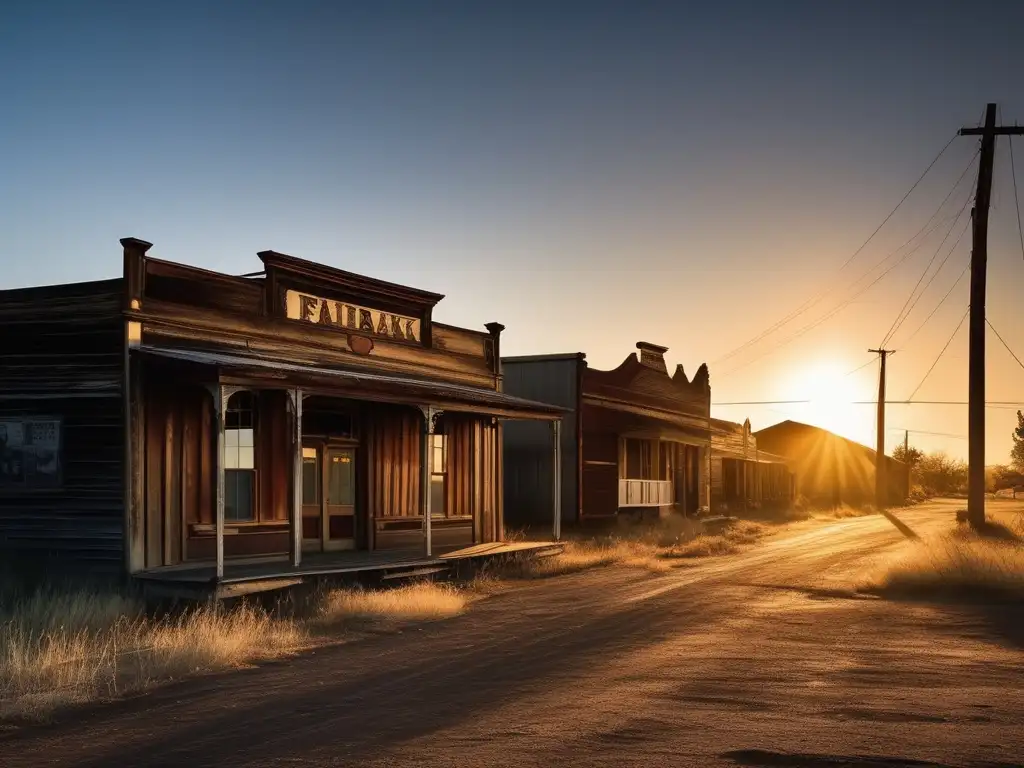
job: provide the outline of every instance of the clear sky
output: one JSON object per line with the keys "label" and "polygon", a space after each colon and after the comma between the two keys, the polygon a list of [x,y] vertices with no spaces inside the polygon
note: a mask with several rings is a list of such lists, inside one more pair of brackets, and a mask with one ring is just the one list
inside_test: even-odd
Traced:
{"label": "clear sky", "polygon": [[[503,321],[505,354],[584,351],[595,368],[618,365],[640,339],[669,346],[669,366],[710,364],[714,403],[815,398],[813,405],[715,406],[714,415],[764,426],[786,418],[810,421],[872,444],[874,408],[843,403],[875,397],[876,365],[847,376],[885,336],[949,228],[952,232],[934,264],[938,266],[966,219],[953,220],[968,198],[975,171],[953,188],[977,147],[976,139],[958,138],[892,220],[844,272],[838,270],[893,207],[960,126],[977,124],[987,100],[1000,102],[1004,121],[1024,120],[1024,2],[453,3],[449,2],[51,2],[7,3],[0,12],[0,249],[5,287],[117,276],[120,266],[119,236],[154,241],[153,255],[240,274],[258,268],[257,250],[272,249],[446,294],[435,317],[469,327]],[[962,272],[970,252],[966,235],[890,343],[889,397],[903,400],[915,389],[967,308],[966,277],[921,331],[911,336]],[[1024,273],[1006,139],[997,148],[990,254],[988,318],[1024,360]],[[904,436],[894,428],[966,435],[966,407],[918,406],[889,408],[889,448]],[[916,397],[929,400],[966,400],[966,322]],[[779,347],[849,295],[849,286],[920,229],[938,209],[939,215],[904,263],[826,322]],[[988,399],[1024,401],[1024,371],[990,333]],[[988,422],[987,462],[1006,461],[1015,412],[992,408]],[[722,358],[825,287],[825,299],[778,332],[726,360]],[[965,439],[911,433],[912,444],[965,457]],[[1017,170],[1024,188],[1024,140],[1017,141]]]}

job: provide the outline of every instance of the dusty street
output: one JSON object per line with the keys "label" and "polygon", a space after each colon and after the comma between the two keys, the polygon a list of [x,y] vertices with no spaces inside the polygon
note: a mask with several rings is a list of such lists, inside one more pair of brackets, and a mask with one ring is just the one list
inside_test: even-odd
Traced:
{"label": "dusty street", "polygon": [[[804,527],[781,534],[739,556],[699,561],[666,575],[615,567],[518,585],[480,602],[463,617],[317,652],[289,662],[167,686],[149,695],[64,716],[56,725],[30,728],[0,739],[0,766],[321,766],[354,765],[548,766],[699,765],[794,766],[825,765],[1020,765],[1024,760],[1024,631],[1018,606],[964,606],[893,602],[854,595],[848,588],[876,557],[902,545],[902,536],[883,518],[875,516]],[[919,531],[950,523],[957,503],[937,501],[901,516]]]}

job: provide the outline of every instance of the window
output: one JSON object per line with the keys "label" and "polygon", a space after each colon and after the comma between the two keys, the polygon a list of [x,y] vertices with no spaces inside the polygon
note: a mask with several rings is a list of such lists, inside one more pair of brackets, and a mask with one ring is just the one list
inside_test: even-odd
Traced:
{"label": "window", "polygon": [[432,467],[430,490],[431,495],[430,502],[431,516],[447,514],[446,501],[447,445],[446,435],[441,434],[431,435]]}
{"label": "window", "polygon": [[671,443],[663,442],[659,442],[659,450],[660,454],[659,459],[659,474],[658,479],[665,481],[673,479],[672,465],[672,451],[673,447]]}
{"label": "window", "polygon": [[42,489],[59,487],[61,476],[60,446],[61,424],[59,419],[27,419],[0,420],[0,489]]}
{"label": "window", "polygon": [[229,398],[225,415],[225,520],[236,522],[246,522],[255,520],[255,489],[256,485],[255,448],[255,396],[249,392],[237,392]]}
{"label": "window", "polygon": [[652,450],[652,442],[647,440],[628,438],[625,441],[625,477],[629,479],[658,479],[656,473],[657,449]]}
{"label": "window", "polygon": [[327,504],[333,506],[355,506],[355,473],[354,449],[344,449],[330,449],[327,454],[328,463],[327,470]]}
{"label": "window", "polygon": [[302,453],[302,502],[304,506],[320,506],[320,471],[319,450],[314,447],[304,447]]}

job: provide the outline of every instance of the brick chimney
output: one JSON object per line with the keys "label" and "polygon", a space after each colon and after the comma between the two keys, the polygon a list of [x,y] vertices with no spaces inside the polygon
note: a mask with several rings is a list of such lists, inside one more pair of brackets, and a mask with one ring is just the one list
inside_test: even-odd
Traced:
{"label": "brick chimney", "polygon": [[664,358],[664,354],[668,348],[656,345],[647,342],[639,341],[636,346],[640,352],[639,357],[640,363],[646,366],[659,371],[668,375],[667,368]]}

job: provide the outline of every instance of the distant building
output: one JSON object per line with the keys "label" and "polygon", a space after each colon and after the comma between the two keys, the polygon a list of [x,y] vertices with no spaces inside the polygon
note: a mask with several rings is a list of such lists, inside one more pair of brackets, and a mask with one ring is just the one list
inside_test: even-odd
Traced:
{"label": "distant building", "polygon": [[[876,500],[875,475],[875,451],[859,443],[842,437],[819,427],[788,420],[753,433],[759,447],[785,458],[796,474],[799,493],[815,503],[836,504],[847,503],[851,504],[872,503]],[[909,496],[909,473],[906,465],[887,456],[885,460],[889,503],[901,503]]]}
{"label": "distant building", "polygon": [[[710,393],[707,366],[701,365],[691,381],[679,365],[670,376],[664,358],[666,348],[640,341],[635,352],[614,370],[602,371],[588,367],[583,353],[502,358],[503,387],[506,395],[548,403],[570,411],[563,419],[561,492],[563,521],[568,523],[611,518],[624,511],[651,513],[671,510],[691,514],[709,505]],[[504,507],[509,525],[548,522],[552,517],[551,433],[543,424],[507,423],[504,429]]]}
{"label": "distant building", "polygon": [[751,430],[749,419],[742,424],[720,419],[711,418],[711,509],[716,510],[723,506],[728,510],[766,506],[782,506],[792,502],[796,494],[795,478],[786,458],[762,450]]}

